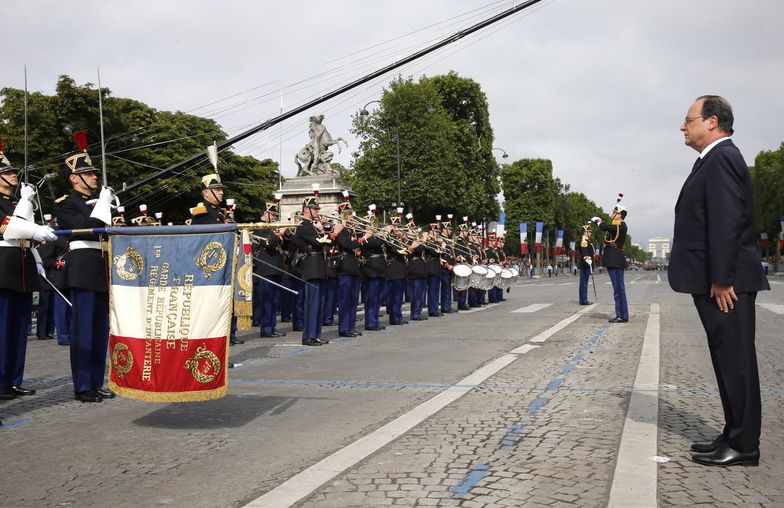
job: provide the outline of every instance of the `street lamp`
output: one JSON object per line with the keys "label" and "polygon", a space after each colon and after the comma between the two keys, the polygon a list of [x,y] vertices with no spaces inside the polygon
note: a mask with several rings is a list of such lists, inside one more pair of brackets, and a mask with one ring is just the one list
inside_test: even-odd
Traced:
{"label": "street lamp", "polygon": [[504,149],[498,147],[494,147],[493,146],[492,151],[499,150],[503,153],[502,158],[504,158],[504,159],[509,157],[507,153]]}

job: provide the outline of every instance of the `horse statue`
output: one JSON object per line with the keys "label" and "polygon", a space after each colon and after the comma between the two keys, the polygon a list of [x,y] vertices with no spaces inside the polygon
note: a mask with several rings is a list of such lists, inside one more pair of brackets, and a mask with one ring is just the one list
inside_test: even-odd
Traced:
{"label": "horse statue", "polygon": [[333,138],[322,123],[324,115],[310,116],[310,124],[309,128],[310,142],[303,147],[295,156],[295,163],[298,168],[297,176],[319,175],[332,174],[336,173],[331,168],[330,163],[335,155],[328,149],[333,145],[337,145],[338,153],[342,152],[340,141],[348,147],[348,143],[341,137]]}

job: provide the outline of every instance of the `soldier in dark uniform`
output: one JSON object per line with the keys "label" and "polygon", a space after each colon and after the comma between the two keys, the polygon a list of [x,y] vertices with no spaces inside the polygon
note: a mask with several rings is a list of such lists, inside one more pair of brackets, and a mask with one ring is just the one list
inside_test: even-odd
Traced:
{"label": "soldier in dark uniform", "polygon": [[[337,313],[338,301],[338,284],[339,280],[338,267],[340,252],[336,243],[334,241],[329,248],[325,248],[325,253],[327,257],[327,279],[322,294],[324,314],[322,326],[335,326],[335,314]],[[332,225],[321,223],[324,233],[334,239]]]}
{"label": "soldier in dark uniform", "polygon": [[[220,208],[224,195],[224,189],[220,177],[216,172],[202,177],[201,182],[201,194],[203,201],[198,203],[195,207],[191,209],[191,225],[223,224],[229,222],[230,218],[224,209]],[[232,310],[232,315],[230,337],[230,345],[243,344],[244,340],[236,338],[237,323],[237,319]]]}
{"label": "soldier in dark uniform", "polygon": [[[114,398],[114,393],[102,387],[105,373],[109,326],[109,297],[108,292],[109,260],[99,235],[81,235],[70,240],[68,254],[64,257],[66,283],[70,291],[73,313],[70,339],[71,367],[76,399],[82,402],[99,402],[105,398]],[[65,229],[101,228],[111,224],[111,202],[113,197],[110,189],[102,188],[96,202],[92,205],[87,203],[98,189],[97,169],[93,167],[87,151],[86,135],[81,131],[73,136],[83,151],[66,159],[65,163],[69,171],[68,179],[73,189],[71,193],[56,200],[54,211],[59,226]]]}
{"label": "soldier in dark uniform", "polygon": [[[271,229],[263,229],[256,232],[256,238],[258,242],[255,248],[255,256],[259,259],[254,261],[254,272],[268,280],[254,278],[254,289],[259,288],[254,293],[254,297],[258,296],[258,303],[260,307],[260,337],[280,337],[286,334],[276,330],[276,311],[281,291],[279,287],[272,283],[282,284],[282,272],[284,268],[284,257],[281,249],[283,232],[277,232]],[[266,203],[262,221],[268,223],[272,223],[276,221],[278,214],[278,205],[274,203]],[[257,304],[256,299],[253,306]]]}
{"label": "soldier in dark uniform", "polygon": [[[381,325],[379,319],[379,310],[384,297],[387,273],[387,264],[385,251],[386,247],[383,240],[368,230],[372,235],[367,237],[364,243],[360,248],[365,262],[362,269],[367,285],[365,304],[365,329],[373,331],[382,330],[386,327]],[[390,233],[392,226],[386,226],[382,229],[386,235]]]}
{"label": "soldier in dark uniform", "polygon": [[304,198],[302,221],[297,228],[292,241],[299,251],[298,255],[301,256],[302,272],[302,277],[307,283],[301,287],[304,294],[304,317],[302,341],[302,345],[319,346],[330,342],[321,338],[321,332],[323,317],[323,293],[327,278],[325,248],[330,247],[331,241],[324,233],[318,220],[320,207],[317,195]]}
{"label": "soldier in dark uniform", "polygon": [[[474,262],[471,255],[471,250],[469,236],[469,226],[467,222],[468,217],[464,217],[464,222],[458,225],[459,233],[455,243],[456,248],[455,249],[457,256],[456,261],[463,262],[470,265]],[[458,310],[470,310],[470,304],[468,298],[470,288],[457,291],[457,298]]]}
{"label": "soldier in dark uniform", "polygon": [[222,224],[227,222],[226,215],[219,205],[223,202],[224,190],[219,174],[215,173],[204,176],[201,181],[201,193],[203,201],[199,203],[191,210],[192,218],[191,225],[215,224]]}
{"label": "soldier in dark uniform", "polygon": [[[440,308],[440,296],[441,274],[442,270],[441,261],[441,250],[438,246],[440,235],[440,223],[437,222],[429,224],[430,230],[428,234],[429,242],[426,248],[427,260],[426,259],[427,281],[426,286],[428,317],[441,317]],[[437,220],[440,220],[440,216],[437,216]]]}
{"label": "soldier in dark uniform", "polygon": [[[410,253],[410,259],[408,267],[408,292],[410,300],[410,320],[417,321],[427,320],[428,318],[422,315],[422,310],[424,306],[427,286],[427,264],[426,266],[427,249],[426,245],[418,240],[414,240],[409,247]],[[422,241],[426,238],[426,233],[419,233],[413,220],[413,215],[409,213],[407,217],[409,220],[407,227],[414,235],[418,235]]]}
{"label": "soldier in dark uniform", "polygon": [[625,257],[623,250],[624,244],[627,234],[627,227],[624,221],[627,214],[626,208],[617,204],[613,210],[610,225],[606,224],[598,217],[591,218],[605,234],[604,239],[604,248],[602,258],[602,265],[606,268],[612,282],[615,304],[615,316],[608,320],[612,323],[627,323],[629,318],[628,309],[624,283]]}
{"label": "soldier in dark uniform", "polygon": [[[356,330],[356,319],[358,302],[360,290],[360,277],[359,264],[356,254],[372,235],[371,231],[365,231],[362,237],[357,238],[356,230],[358,225],[352,215],[352,209],[350,201],[346,200],[338,205],[338,212],[343,218],[343,222],[336,224],[333,231],[334,237],[334,243],[338,249],[338,260],[337,267],[338,285],[339,337],[353,337],[362,334]],[[367,314],[367,299],[366,302],[366,316]],[[375,329],[379,329],[377,324]]]}
{"label": "soldier in dark uniform", "polygon": [[0,143],[0,268],[0,342],[0,400],[12,399],[18,396],[33,395],[35,390],[22,388],[27,342],[27,327],[32,311],[32,293],[39,289],[38,273],[44,272],[31,247],[31,242],[54,241],[56,238],[49,227],[36,225],[33,221],[32,197],[35,193],[35,187],[24,185],[20,192],[21,197],[18,203],[12,200],[18,185],[17,171],[7,159]]}
{"label": "soldier in dark uniform", "polygon": [[454,249],[451,244],[452,240],[452,225],[451,221],[441,222],[441,238],[442,252],[441,257],[442,261],[441,270],[441,284],[440,288],[441,298],[441,313],[446,314],[458,312],[452,306],[452,271],[456,262]]}
{"label": "soldier in dark uniform", "polygon": [[[496,233],[490,230],[487,234],[487,247],[485,250],[485,258],[487,261],[488,265],[498,264],[499,262],[498,254],[496,248]],[[487,292],[488,303],[496,303],[500,301],[498,290],[501,288],[495,287],[491,287]]]}
{"label": "soldier in dark uniform", "polygon": [[402,307],[407,279],[408,250],[402,248],[402,241],[397,237],[398,233],[397,229],[400,225],[401,219],[399,215],[390,217],[390,227],[389,234],[390,238],[398,238],[397,245],[389,244],[391,248],[388,252],[390,256],[387,262],[386,278],[387,292],[387,300],[386,302],[390,325],[403,325],[409,322],[403,318],[402,311]]}
{"label": "soldier in dark uniform", "polygon": [[578,266],[580,271],[579,288],[579,305],[589,305],[593,302],[588,301],[588,283],[591,273],[594,254],[594,248],[590,240],[590,236],[591,232],[590,227],[587,225],[583,227],[582,239],[577,244],[576,250],[578,258]]}

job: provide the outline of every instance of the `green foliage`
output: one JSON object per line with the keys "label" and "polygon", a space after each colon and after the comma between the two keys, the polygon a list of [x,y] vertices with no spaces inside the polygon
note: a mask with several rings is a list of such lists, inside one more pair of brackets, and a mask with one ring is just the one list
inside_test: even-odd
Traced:
{"label": "green foliage", "polygon": [[761,232],[767,232],[771,243],[772,251],[777,252],[778,234],[781,230],[780,221],[780,215],[784,213],[784,143],[782,143],[777,151],[761,151],[755,159],[755,165],[750,168],[754,193],[756,233],[758,239]]}
{"label": "green foliage", "polygon": [[[102,89],[108,185],[118,190],[172,164],[204,151],[209,144],[226,140],[226,135],[215,121],[179,112],[158,111],[134,99],[112,97],[109,88]],[[69,135],[63,132],[63,127],[69,124],[75,130],[87,129],[93,166],[101,167],[100,126],[97,89],[90,83],[80,86],[67,76],[59,76],[54,97],[35,92],[28,95],[28,165],[33,179],[47,173],[60,172],[62,176],[50,182],[52,196],[70,192],[63,160],[78,148]],[[278,181],[277,164],[269,159],[262,161],[226,150],[220,153],[219,171],[226,188],[225,196],[236,200],[238,221],[257,220],[266,200],[270,200]],[[121,199],[130,217],[134,216],[139,204],[146,203],[150,212],[163,212],[165,221],[181,222],[189,216],[188,209],[201,199],[199,188],[200,177],[213,171],[207,160],[136,189],[132,194],[122,194]],[[4,140],[9,157],[17,167],[22,167],[24,146],[24,91],[5,87],[0,92],[0,137]],[[52,205],[44,203],[45,210]]]}
{"label": "green foliage", "polygon": [[[499,213],[495,197],[498,191],[498,169],[492,156],[492,136],[486,99],[477,83],[452,73],[418,81],[396,79],[382,96],[378,110],[367,116],[354,116],[352,132],[361,140],[349,179],[362,207],[373,202],[383,209],[391,210],[398,201],[398,184],[400,188],[400,198],[422,224],[431,221],[436,214],[494,218]],[[398,179],[398,139],[400,155],[400,174]]]}
{"label": "green foliage", "polygon": [[528,239],[532,239],[536,222],[543,221],[548,229],[552,229],[555,222],[555,200],[557,193],[556,185],[552,175],[552,161],[544,159],[520,159],[504,166],[501,172],[501,181],[504,192],[506,216],[506,248],[508,252],[519,253],[519,223],[526,222],[529,229]]}

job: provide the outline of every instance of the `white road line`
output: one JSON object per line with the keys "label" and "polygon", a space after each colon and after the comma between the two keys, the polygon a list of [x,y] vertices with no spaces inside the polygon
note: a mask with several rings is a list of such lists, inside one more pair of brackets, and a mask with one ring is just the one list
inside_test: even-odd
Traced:
{"label": "white road line", "polygon": [[779,281],[775,281],[769,280],[769,283],[772,284],[779,285],[777,284],[781,284],[783,283]]}
{"label": "white road line", "polygon": [[764,303],[757,302],[757,305],[770,311],[780,315],[784,314],[784,305],[780,304]]}
{"label": "white road line", "polygon": [[563,286],[570,285],[574,284],[572,282],[568,282],[566,283],[559,283],[558,286]]}
{"label": "white road line", "polygon": [[630,284],[634,284],[639,280],[644,277],[644,275],[640,275],[631,281]]}
{"label": "white road line", "polygon": [[595,308],[598,304],[593,304],[586,307],[577,313],[557,323],[549,329],[532,338],[529,342],[540,343],[545,341],[550,337],[570,324],[578,319],[583,314]]}
{"label": "white road line", "polygon": [[459,314],[467,314],[484,310],[495,307],[499,305],[498,303],[494,303],[490,304],[487,304],[481,307],[472,308],[471,310],[463,311],[464,310],[459,311]]}
{"label": "white road line", "polygon": [[[524,344],[497,358],[432,398],[364,437],[341,449],[317,463],[307,468],[275,488],[247,504],[246,508],[267,508],[288,507],[300,501],[332,479],[407,432],[411,429],[461,397],[524,354],[539,347],[531,344]],[[594,304],[565,319],[533,338],[528,342],[541,341],[559,331],[598,304]]]}
{"label": "white road line", "polygon": [[603,284],[605,285],[609,285],[613,283],[610,281],[605,282]]}
{"label": "white road line", "polygon": [[656,284],[662,283],[661,282],[661,275],[659,274],[657,274]]}
{"label": "white road line", "polygon": [[649,316],[644,336],[642,351],[622,434],[608,505],[610,507],[626,507],[630,506],[655,508],[657,504],[657,462],[652,459],[657,455],[658,420],[659,358],[660,308],[658,303],[651,303]]}
{"label": "white road line", "polygon": [[531,304],[527,306],[511,311],[509,313],[533,313],[543,309],[554,304],[551,303],[540,303],[538,304]]}

